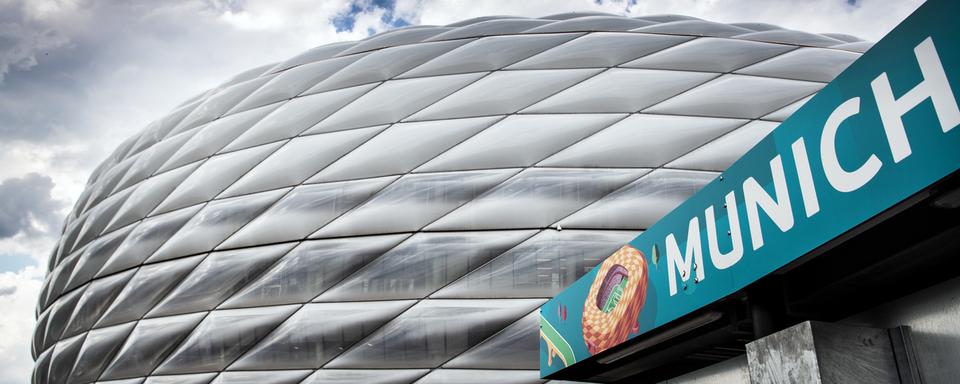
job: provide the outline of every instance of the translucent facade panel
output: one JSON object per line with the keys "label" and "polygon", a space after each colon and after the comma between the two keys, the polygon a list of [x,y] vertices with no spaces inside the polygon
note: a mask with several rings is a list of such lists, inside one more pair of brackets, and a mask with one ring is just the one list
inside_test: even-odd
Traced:
{"label": "translucent facade panel", "polygon": [[102,371],[122,345],[124,340],[134,327],[135,323],[132,322],[111,327],[94,330],[88,333],[74,365],[68,383],[87,383],[96,381]]}
{"label": "translucent facade panel", "polygon": [[387,48],[369,54],[346,67],[310,89],[308,93],[319,92],[363,84],[378,82],[390,79],[397,75],[421,64],[450,50],[469,42],[468,40],[435,42]]}
{"label": "translucent facade panel", "polygon": [[789,51],[796,48],[792,46],[730,39],[714,38],[698,38],[626,63],[623,67],[674,70],[702,71],[713,72],[729,72]]}
{"label": "translucent facade panel", "polygon": [[468,272],[473,270],[533,235],[536,231],[492,231],[468,233],[420,233],[416,234],[321,295],[316,301],[338,301],[404,299],[423,298]]}
{"label": "translucent facade panel", "polygon": [[480,78],[484,74],[467,74],[396,80],[385,82],[359,99],[335,113],[306,132],[310,134],[392,123],[397,122]]}
{"label": "translucent facade panel", "polygon": [[546,300],[536,299],[521,300],[423,300],[326,365],[330,368],[433,368],[484,340],[507,325],[541,305]]}
{"label": "translucent facade panel", "polygon": [[311,236],[312,238],[416,231],[462,204],[475,198],[485,191],[516,173],[515,169],[407,175],[385,188],[367,202],[330,223]]}
{"label": "translucent facade panel", "polygon": [[675,208],[716,177],[716,173],[659,169],[577,212],[559,223],[563,228],[642,229],[648,228],[665,215]]}
{"label": "translucent facade panel", "polygon": [[407,235],[383,235],[363,237],[307,241],[302,243],[286,255],[258,279],[227,300],[221,307],[225,308],[300,303],[307,302],[372,260],[380,256],[409,236]]}
{"label": "translucent facade panel", "polygon": [[376,84],[370,84],[295,98],[285,103],[252,127],[224,148],[225,152],[262,144],[295,136],[342,108],[373,88]]}
{"label": "translucent facade panel", "polygon": [[510,116],[440,155],[417,169],[418,172],[432,172],[437,171],[530,166],[572,144],[612,124],[625,116],[620,114],[559,114],[547,115]]}
{"label": "translucent facade panel", "polygon": [[131,167],[120,182],[119,185],[125,187],[141,181],[152,175],[185,143],[197,133],[197,129],[192,131],[186,132],[164,140],[157,144],[143,151],[138,157],[138,159]]}
{"label": "translucent facade panel", "polygon": [[302,93],[312,86],[317,84],[331,75],[365,55],[361,54],[329,59],[297,66],[283,71],[255,92],[234,107],[233,111],[243,111],[265,105],[292,98]]}
{"label": "translucent facade panel", "polygon": [[306,305],[282,324],[230,367],[230,370],[280,369],[313,369],[321,366],[414,304],[413,300],[403,301],[361,302],[355,303],[315,303]]}
{"label": "translucent facade panel", "polygon": [[601,261],[637,235],[637,231],[592,231],[568,230],[558,231],[549,228],[434,294],[430,298],[473,298],[500,297],[504,298],[529,297],[550,298],[588,272]]}
{"label": "translucent facade panel", "polygon": [[97,275],[104,276],[139,265],[151,255],[201,209],[202,205],[196,205],[145,219],[134,228],[123,243],[114,253]]}
{"label": "translucent facade panel", "polygon": [[221,370],[262,338],[297,309],[296,305],[291,306],[222,310],[210,312],[204,320],[169,358],[157,368],[156,373],[163,374],[192,373]]}
{"label": "translucent facade panel", "polygon": [[588,67],[601,68],[615,66],[626,62],[675,45],[691,39],[690,37],[645,34],[623,33],[591,33],[520,62],[509,67],[511,69],[579,68]]}
{"label": "translucent facade panel", "polygon": [[780,122],[784,121],[801,108],[805,103],[811,99],[815,95],[812,95],[807,97],[771,113],[763,117],[764,120],[771,120]]}
{"label": "translucent facade panel", "polygon": [[830,48],[846,50],[851,52],[864,53],[872,47],[874,43],[870,42],[863,41],[857,42],[841,44],[833,46]]}
{"label": "translucent facade panel", "polygon": [[[44,345],[44,339],[48,323],[49,315],[53,312],[49,310],[39,315],[35,324],[32,337],[31,350],[31,354],[35,357],[40,354],[45,352]],[[39,358],[35,358],[35,361],[39,361]]]}
{"label": "translucent facade panel", "polygon": [[214,248],[238,229],[249,222],[265,210],[290,189],[283,189],[213,201],[209,203],[177,232],[171,239],[147,260],[153,262],[207,251]]}
{"label": "translucent facade panel", "polygon": [[149,147],[153,146],[165,138],[170,137],[170,131],[199,104],[199,101],[194,101],[178,107],[163,117],[151,123],[131,149],[132,153],[138,153]]}
{"label": "translucent facade panel", "polygon": [[51,346],[59,340],[64,339],[62,335],[75,308],[84,291],[85,287],[84,288],[72,291],[60,297],[52,307],[47,324],[44,341],[44,345],[43,350]]}
{"label": "translucent facade panel", "polygon": [[571,87],[524,110],[523,113],[606,112],[635,112],[664,100],[712,79],[719,75],[711,73],[614,68],[606,71]]}
{"label": "translucent facade panel", "polygon": [[541,228],[549,225],[645,174],[648,170],[634,169],[534,169],[526,170],[510,180],[498,186],[485,195],[470,202],[427,227],[427,230],[466,230],[512,228]]}
{"label": "translucent facade panel", "polygon": [[602,15],[579,17],[556,22],[527,30],[526,33],[570,32],[575,31],[625,31],[650,25],[653,23],[643,20],[631,19],[622,17]]}
{"label": "translucent facade panel", "polygon": [[817,91],[825,85],[821,83],[737,75],[725,75],[645,110],[644,112],[685,115],[742,118],[758,118]]}
{"label": "translucent facade panel", "polygon": [[255,109],[242,112],[219,119],[198,128],[198,132],[175,153],[158,171],[161,172],[200,160],[216,153],[279,106],[281,104],[274,104]]}
{"label": "translucent facade panel", "polygon": [[586,11],[584,12],[567,12],[554,14],[541,17],[538,19],[553,20],[566,20],[585,17],[592,16],[613,16],[612,14],[603,12],[591,11]]}
{"label": "translucent facade panel", "polygon": [[801,45],[820,47],[830,47],[836,45],[843,44],[843,41],[831,38],[826,36],[810,33],[792,30],[778,29],[744,34],[736,36],[736,38],[749,40]]}
{"label": "translucent facade panel", "polygon": [[209,384],[217,375],[217,373],[203,373],[199,374],[175,375],[149,376],[143,384]]}
{"label": "translucent facade panel", "polygon": [[635,114],[577,143],[542,161],[537,165],[557,167],[658,167],[744,124],[746,120],[679,116]]}
{"label": "translucent facade panel", "polygon": [[348,48],[356,45],[356,41],[343,41],[324,45],[309,49],[285,61],[280,63],[270,70],[270,72],[278,72],[301,65],[331,58]]}
{"label": "translucent facade panel", "polygon": [[719,171],[725,170],[780,124],[774,122],[754,121],[727,134],[667,164],[667,167],[674,168]]}
{"label": "translucent facade panel", "polygon": [[170,352],[203,319],[206,313],[191,314],[144,320],[139,321],[116,356],[102,374],[101,380],[116,379],[144,376],[150,373]]}
{"label": "translucent facade panel", "polygon": [[164,295],[168,292],[202,260],[203,254],[193,257],[185,258],[141,267],[131,279],[122,292],[117,297],[103,316],[97,323],[97,327],[101,327],[140,319],[145,314],[164,297]]}
{"label": "translucent facade panel", "polygon": [[[426,108],[412,116],[409,120],[428,120],[461,117],[512,114],[546,97],[598,73],[600,69],[571,69],[569,70],[531,71],[503,71],[495,72]],[[504,84],[511,84],[507,88]]]}
{"label": "translucent facade panel", "polygon": [[295,384],[299,383],[312,372],[308,370],[292,371],[274,371],[246,372],[224,372],[219,374],[210,384]]}
{"label": "translucent facade panel", "polygon": [[50,358],[54,350],[51,349],[44,352],[35,358],[33,371],[32,374],[32,383],[48,383],[48,376],[50,368]]}
{"label": "translucent facade panel", "polygon": [[213,198],[237,180],[278,148],[281,143],[273,143],[247,149],[215,156],[210,158],[201,165],[189,176],[155,209],[153,213],[160,213],[207,201]]}
{"label": "translucent facade panel", "polygon": [[856,53],[834,49],[812,48],[802,48],[742,69],[736,72],[758,76],[785,78],[811,81],[828,82],[837,76],[861,55]]}
{"label": "translucent facade panel", "polygon": [[535,370],[539,369],[539,311],[534,311],[504,329],[481,343],[445,364],[443,368],[496,369],[522,369]]}
{"label": "translucent facade panel", "polygon": [[51,305],[53,301],[58,298],[63,291],[63,289],[75,264],[79,259],[78,254],[74,254],[74,255],[65,259],[58,267],[50,279],[49,283],[50,287],[44,301],[45,303],[45,307]]}
{"label": "translucent facade panel", "polygon": [[384,126],[375,127],[299,137],[294,138],[285,144],[242,177],[220,196],[233,196],[283,187],[299,184],[352,150],[383,130]]}
{"label": "translucent facade panel", "polygon": [[131,379],[112,380],[104,381],[97,381],[96,384],[142,384],[146,378],[133,378]]}
{"label": "translucent facade panel", "polygon": [[67,383],[73,367],[85,338],[87,334],[82,334],[60,341],[53,350],[51,356],[48,383]]}
{"label": "translucent facade panel", "polygon": [[107,226],[106,232],[135,222],[146,216],[184,180],[198,168],[202,162],[197,162],[151,177],[144,181],[133,190]]}
{"label": "translucent facade panel", "polygon": [[122,291],[126,284],[136,271],[130,270],[125,272],[111,275],[91,282],[78,301],[74,310],[71,318],[64,332],[64,336],[68,337],[82,333],[92,328],[96,322],[103,314],[116,297]]}
{"label": "translucent facade panel", "polygon": [[88,217],[84,224],[74,248],[75,249],[87,244],[101,233],[114,215],[124,202],[133,189],[128,187],[128,189],[112,196],[104,200],[88,213]]}
{"label": "translucent facade panel", "polygon": [[494,35],[503,35],[521,32],[530,29],[554,22],[550,20],[524,19],[493,19],[474,23],[464,26],[433,36],[429,40],[435,41],[442,40]]}
{"label": "translucent facade panel", "polygon": [[543,382],[539,377],[539,370],[477,370],[471,369],[467,370],[455,369],[439,369],[433,371],[417,382],[419,384],[440,384],[447,383],[470,384],[485,384],[489,383],[508,384],[539,384]]}
{"label": "translucent facade panel", "polygon": [[89,244],[78,257],[78,262],[74,267],[70,279],[65,287],[65,290],[70,290],[79,286],[91,280],[122,243],[133,228],[133,225],[117,231],[110,234],[96,239]]}
{"label": "translucent facade panel", "polygon": [[525,19],[525,18],[514,16],[507,16],[492,15],[488,16],[483,16],[475,17],[464,20],[459,21],[445,25],[447,27],[457,28],[471,25],[483,22],[490,21],[506,19]]}
{"label": "translucent facade panel", "polygon": [[738,23],[730,23],[732,25],[753,30],[754,31],[781,30],[785,28],[779,26],[767,23],[753,22],[742,22]]}
{"label": "translucent facade panel", "polygon": [[676,21],[655,24],[633,30],[635,32],[654,33],[673,34],[702,36],[729,37],[754,32],[753,30],[726,24],[713,22],[702,20],[680,20]]}
{"label": "translucent facade panel", "polygon": [[408,27],[391,30],[368,38],[345,50],[339,54],[340,56],[398,45],[415,43],[423,41],[441,33],[451,30],[452,28],[428,26],[408,26]]}
{"label": "translucent facade panel", "polygon": [[476,118],[395,124],[344,156],[309,180],[309,182],[318,182],[389,175],[406,173],[473,135],[497,121],[501,117],[482,117]]}
{"label": "translucent facade panel", "polygon": [[[483,38],[457,48],[444,55],[439,56],[405,73],[399,77],[417,77],[497,70],[580,36],[580,34],[544,34],[542,35],[526,35],[498,36]],[[500,21],[514,21],[512,20],[496,20]]]}
{"label": "translucent facade panel", "polygon": [[350,370],[324,369],[317,371],[300,384],[352,384],[356,383],[379,384],[408,384],[412,383],[429,372],[429,370],[425,369],[387,370],[389,369],[366,370],[362,369]]}
{"label": "translucent facade panel", "polygon": [[182,132],[200,125],[217,119],[242,100],[268,81],[271,77],[259,77],[229,87],[220,91],[213,95],[208,97],[202,102],[171,131],[171,134]]}
{"label": "translucent facade panel", "polygon": [[213,309],[239,289],[258,277],[262,272],[293,247],[296,244],[279,244],[274,245],[211,253],[198,265],[190,273],[179,285],[148,313],[145,317],[157,317]]}
{"label": "translucent facade panel", "polygon": [[384,177],[372,179],[298,186],[262,214],[238,231],[217,248],[231,248],[276,242],[302,239],[350,209],[367,200],[374,194],[393,181],[397,177]]}

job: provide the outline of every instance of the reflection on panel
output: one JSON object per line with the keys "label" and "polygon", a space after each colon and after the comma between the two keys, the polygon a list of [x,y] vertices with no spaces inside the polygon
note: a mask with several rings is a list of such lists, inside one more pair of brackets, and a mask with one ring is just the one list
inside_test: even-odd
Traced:
{"label": "reflection on panel", "polygon": [[510,69],[533,69],[556,68],[611,67],[686,41],[690,37],[625,33],[592,33],[584,36],[535,56],[511,66]]}
{"label": "reflection on panel", "polygon": [[295,185],[300,183],[381,131],[384,127],[375,127],[299,137],[292,139],[252,169],[219,196],[227,197]]}
{"label": "reflection on panel", "polygon": [[434,294],[432,298],[528,297],[550,298],[593,268],[597,263],[637,235],[636,231],[589,231],[567,230],[559,231],[548,229],[519,245]]}
{"label": "reflection on panel", "polygon": [[71,374],[70,383],[83,383],[95,381],[114,355],[120,348],[124,340],[136,324],[132,322],[111,327],[97,329],[89,332],[79,352],[78,357]]}
{"label": "reflection on panel", "polygon": [[537,164],[542,166],[571,167],[645,167],[658,167],[745,123],[746,120],[662,115],[635,114],[573,145]]}
{"label": "reflection on panel", "polygon": [[316,301],[337,301],[422,298],[504,252],[532,235],[535,231],[491,231],[468,233],[424,233],[416,234],[388,252],[370,263],[347,279],[319,297]]}
{"label": "reflection on panel", "polygon": [[542,34],[544,35],[510,36],[497,36],[480,39],[453,50],[407,72],[399,77],[415,77],[487,71],[497,70],[579,36],[575,34]]}
{"label": "reflection on panel", "polygon": [[822,83],[738,75],[725,75],[714,80],[645,110],[645,112],[653,113],[738,118],[757,118],[811,94],[823,87]]}
{"label": "reflection on panel", "polygon": [[136,320],[140,318],[164,297],[167,292],[171,289],[202,260],[205,255],[199,255],[191,257],[178,259],[160,263],[147,265],[141,267],[114,301],[104,315],[97,324],[98,327]]}
{"label": "reflection on panel", "polygon": [[161,246],[192,217],[201,209],[203,205],[198,205],[148,218],[138,224],[136,228],[129,234],[123,244],[117,249],[98,274],[98,276],[103,276],[130,268],[138,265],[149,257],[155,250]]}
{"label": "reflection on panel", "polygon": [[210,254],[169,294],[148,313],[146,317],[156,317],[176,314],[211,310],[230,296],[238,289],[256,278],[270,265],[292,248],[294,244],[279,244],[275,245],[216,252]]}
{"label": "reflection on panel", "polygon": [[378,178],[352,181],[298,186],[259,216],[241,229],[218,248],[228,248],[302,239],[345,212],[366,200],[396,179],[396,177],[384,177]]}
{"label": "reflection on panel", "polygon": [[415,231],[464,203],[473,199],[515,173],[515,169],[477,171],[454,173],[411,174],[403,177],[384,189],[367,202],[330,223],[311,236],[311,238],[366,234],[389,233]]}
{"label": "reflection on panel", "polygon": [[466,204],[427,227],[428,230],[467,230],[509,228],[540,228],[545,227],[645,174],[648,170],[636,169],[545,169],[531,168],[495,188],[485,195]]}
{"label": "reflection on panel", "polygon": [[224,372],[219,374],[210,384],[262,384],[266,383],[273,384],[296,384],[312,372],[308,370],[300,370],[298,371],[271,371],[249,372]]}
{"label": "reflection on panel", "polygon": [[363,237],[307,241],[302,243],[286,255],[259,278],[234,295],[221,306],[226,308],[297,303],[306,303],[370,261],[378,257],[405,239],[408,235],[383,235]]}
{"label": "reflection on panel", "polygon": [[417,382],[419,384],[438,384],[449,383],[472,384],[501,383],[504,384],[537,384],[541,383],[538,370],[481,370],[439,369],[433,371],[422,379]]}
{"label": "reflection on panel", "polygon": [[606,127],[623,118],[623,114],[591,114],[587,115],[560,114],[548,115],[510,116],[495,124],[447,151],[417,169],[417,172],[425,172],[530,166],[565,147]]}
{"label": "reflection on panel", "polygon": [[560,221],[559,225],[566,228],[639,229],[648,228],[687,199],[718,175],[712,172],[685,171],[660,169],[649,174]]}
{"label": "reflection on panel", "polygon": [[528,313],[545,301],[538,299],[514,300],[492,300],[425,300],[414,306],[367,338],[326,365],[331,368],[434,368],[450,358],[477,344],[510,323]]}
{"label": "reflection on panel", "polygon": [[169,374],[190,373],[221,370],[254,344],[297,309],[296,305],[278,307],[266,307],[242,309],[219,310],[210,312],[185,341],[157,368],[156,373]]}
{"label": "reflection on panel", "polygon": [[459,40],[419,44],[388,48],[371,53],[351,64],[310,89],[308,92],[318,92],[387,80],[397,75],[421,64],[431,59],[468,42],[468,40]]}
{"label": "reflection on panel", "polygon": [[667,167],[674,168],[706,170],[715,171],[723,171],[776,128],[779,124],[774,122],[758,121],[753,121],[667,164]]}
{"label": "reflection on panel", "polygon": [[715,72],[722,73],[732,71],[782,53],[795,49],[791,46],[739,40],[714,38],[699,38],[652,54],[624,64],[622,67]]}
{"label": "reflection on panel", "polygon": [[154,262],[210,250],[242,226],[246,224],[285,194],[290,189],[282,189],[243,196],[213,201],[209,203],[179,230],[171,239],[147,260]]}
{"label": "reflection on panel", "polygon": [[426,369],[407,369],[403,370],[395,369],[386,369],[366,370],[362,369],[352,370],[324,369],[317,371],[312,375],[302,382],[302,384],[352,384],[356,383],[379,384],[407,384],[412,383],[430,371]]}
{"label": "reflection on panel", "polygon": [[571,69],[569,70],[532,71],[503,71],[495,72],[411,116],[409,120],[430,120],[448,118],[510,114],[518,111],[548,96],[600,72],[600,69]]}
{"label": "reflection on panel", "polygon": [[101,376],[101,380],[116,379],[143,376],[151,372],[170,351],[203,319],[206,313],[197,313],[184,315],[144,320],[139,321],[121,349]]}
{"label": "reflection on panel", "polygon": [[524,369],[535,370],[539,369],[539,311],[534,311],[504,329],[495,335],[445,364],[443,368],[496,369]]}
{"label": "reflection on panel", "polygon": [[501,117],[488,117],[395,124],[311,178],[308,182],[319,182],[401,174],[406,173],[501,119]]}
{"label": "reflection on panel", "polygon": [[613,68],[562,91],[524,110],[523,113],[554,113],[575,112],[588,113],[635,112],[669,98],[718,76],[714,73]]}
{"label": "reflection on panel", "polygon": [[412,300],[405,301],[362,302],[352,303],[315,303],[306,305],[260,342],[236,362],[230,366],[230,370],[318,368],[344,351],[394,317],[414,304]]}

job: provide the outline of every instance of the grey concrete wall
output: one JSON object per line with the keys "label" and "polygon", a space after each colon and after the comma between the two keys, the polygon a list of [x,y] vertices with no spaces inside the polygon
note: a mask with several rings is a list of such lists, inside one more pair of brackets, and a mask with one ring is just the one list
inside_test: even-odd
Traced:
{"label": "grey concrete wall", "polygon": [[920,368],[921,377],[925,384],[956,383],[960,380],[960,278],[956,278],[844,320],[840,323],[862,326],[888,328],[906,324],[912,328],[913,342]]}

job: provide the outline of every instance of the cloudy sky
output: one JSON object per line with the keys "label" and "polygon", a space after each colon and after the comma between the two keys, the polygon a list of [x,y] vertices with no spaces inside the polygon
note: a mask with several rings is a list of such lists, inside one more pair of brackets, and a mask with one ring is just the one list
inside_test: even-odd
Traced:
{"label": "cloudy sky", "polygon": [[0,231],[0,383],[27,383],[32,363],[28,347],[34,319],[33,310],[45,268],[44,262],[55,242],[64,214],[81,192],[89,173],[118,143],[186,99],[220,83],[236,73],[260,65],[282,60],[309,48],[331,42],[362,39],[374,33],[410,24],[445,24],[481,15],[515,15],[537,17],[559,12],[598,11],[634,16],[667,13],[687,14],[718,22],[766,22],[804,31],[848,33],[875,42],[921,4],[922,0],[633,0],[625,1],[559,0],[454,1],[450,0],[317,0],[192,0],[164,2],[145,0],[0,0]]}

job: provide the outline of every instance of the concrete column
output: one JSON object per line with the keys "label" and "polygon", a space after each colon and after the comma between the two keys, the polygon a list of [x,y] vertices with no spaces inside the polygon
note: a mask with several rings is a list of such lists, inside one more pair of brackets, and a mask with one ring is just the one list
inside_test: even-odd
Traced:
{"label": "concrete column", "polygon": [[746,345],[750,381],[754,384],[790,383],[813,384],[870,383],[874,384],[901,383],[897,367],[897,361],[889,334],[887,329],[858,327],[818,322],[807,321],[754,341]]}

